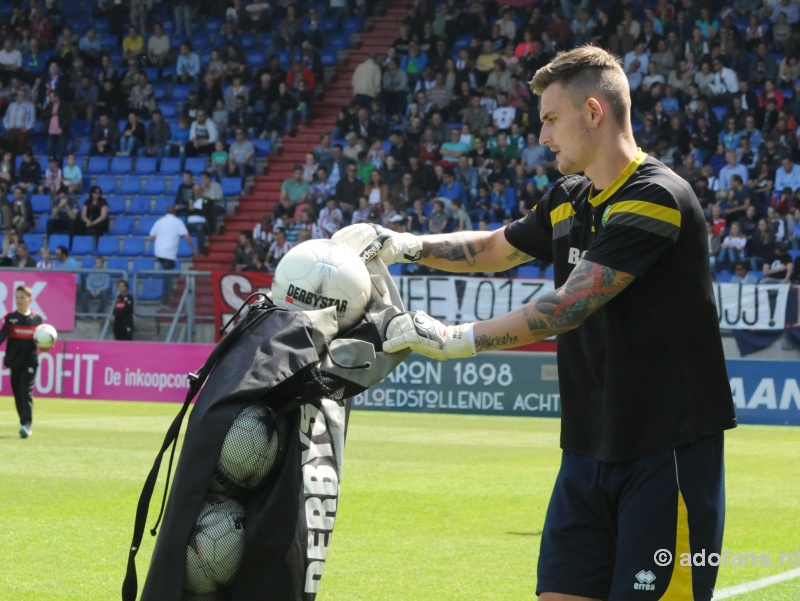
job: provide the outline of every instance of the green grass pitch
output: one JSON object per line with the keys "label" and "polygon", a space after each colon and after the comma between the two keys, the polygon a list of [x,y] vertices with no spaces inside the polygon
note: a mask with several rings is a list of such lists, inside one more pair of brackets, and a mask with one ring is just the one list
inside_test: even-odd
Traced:
{"label": "green grass pitch", "polygon": [[[353,412],[351,420],[338,520],[318,600],[323,601],[516,601],[534,598],[535,568],[542,520],[559,459],[557,419]],[[0,601],[106,601],[119,598],[138,494],[166,430],[179,406],[172,404],[36,399],[34,437],[20,441],[12,400],[0,398],[0,566]],[[724,547],[732,552],[781,553],[800,548],[800,480],[797,467],[800,428],[742,426],[727,435],[728,518]],[[792,569],[791,567],[723,567],[717,589],[723,589]],[[733,598],[748,601],[795,601],[800,598],[800,577]],[[147,534],[138,562],[141,584],[154,541]],[[153,525],[162,488],[157,489],[147,528]]]}

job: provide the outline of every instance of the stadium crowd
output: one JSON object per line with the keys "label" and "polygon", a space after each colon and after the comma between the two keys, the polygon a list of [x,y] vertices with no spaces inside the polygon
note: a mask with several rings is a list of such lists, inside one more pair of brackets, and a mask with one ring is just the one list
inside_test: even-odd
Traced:
{"label": "stadium crowd", "polygon": [[[800,9],[794,0],[738,0],[719,2],[613,0],[594,4],[584,0],[549,0],[516,7],[473,0],[415,1],[409,4],[395,41],[357,66],[352,76],[353,101],[341,109],[334,131],[321,132],[316,146],[276,193],[277,208],[240,236],[232,268],[271,271],[291,246],[308,237],[328,237],[348,223],[371,222],[420,234],[478,228],[492,229],[528,213],[559,177],[551,151],[538,144],[538,103],[526,83],[557,51],[590,41],[619,54],[630,83],[637,140],[642,149],[661,160],[692,184],[708,218],[710,259],[719,279],[746,277],[780,282],[797,281],[800,225]],[[83,172],[90,157],[124,158],[162,173],[165,159],[203,159],[203,174],[186,169],[173,204],[202,249],[215,225],[223,178],[246,178],[255,171],[256,145],[279,140],[313,124],[315,105],[326,77],[321,56],[346,18],[367,16],[371,6],[363,0],[298,1],[269,3],[247,0],[98,1],[82,28],[57,3],[28,0],[0,26],[0,104],[3,126],[0,184],[9,199],[2,208],[4,229],[21,237],[37,223],[32,197],[51,196],[49,233],[105,235],[110,220],[103,193]],[[195,44],[198,22],[219,24],[212,43],[200,49]],[[14,263],[17,253],[4,237],[4,260]]]}

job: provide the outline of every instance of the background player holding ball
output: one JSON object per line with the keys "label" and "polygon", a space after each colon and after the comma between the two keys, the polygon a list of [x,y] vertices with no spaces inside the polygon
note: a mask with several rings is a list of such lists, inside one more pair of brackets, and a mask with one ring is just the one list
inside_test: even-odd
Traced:
{"label": "background player holding ball", "polygon": [[32,435],[33,388],[38,363],[37,346],[43,349],[52,348],[56,338],[56,330],[43,322],[42,317],[30,309],[32,298],[32,290],[27,286],[21,285],[16,288],[15,293],[16,310],[5,315],[0,335],[0,344],[9,339],[4,358],[4,364],[9,370],[11,387],[20,421],[20,438],[27,438]]}
{"label": "background player holding ball", "polygon": [[[562,407],[562,463],[545,521],[539,560],[537,591],[543,601],[633,598],[644,601],[668,598],[710,601],[717,574],[716,567],[657,566],[653,561],[654,550],[667,548],[677,553],[690,546],[720,551],[724,518],[723,430],[736,426],[733,405],[728,383],[710,278],[705,219],[690,185],[637,148],[631,127],[629,86],[618,59],[600,48],[585,46],[561,54],[535,74],[530,89],[541,96],[541,142],[555,152],[559,171],[565,175],[526,217],[494,232],[473,231],[422,237],[397,233],[380,255],[386,263],[415,261],[449,272],[501,272],[535,258],[554,263],[556,289],[519,309],[488,321],[447,326],[421,312],[399,314],[386,326],[385,352],[409,348],[436,359],[469,358],[480,352],[514,347],[558,335],[558,360]],[[641,574],[647,574],[648,590],[634,588]]]}

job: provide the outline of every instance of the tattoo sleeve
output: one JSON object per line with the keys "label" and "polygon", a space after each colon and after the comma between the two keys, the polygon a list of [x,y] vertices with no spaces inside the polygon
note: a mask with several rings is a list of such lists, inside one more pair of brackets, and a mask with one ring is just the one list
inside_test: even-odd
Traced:
{"label": "tattoo sleeve", "polygon": [[443,259],[454,262],[465,262],[471,266],[475,264],[475,256],[484,250],[484,242],[481,240],[471,240],[462,235],[453,240],[430,242],[423,243],[422,252],[422,258],[426,258],[430,257]]}
{"label": "tattoo sleeve", "polygon": [[566,283],[560,288],[543,296],[536,301],[522,308],[530,332],[547,333],[544,337],[574,329],[590,315],[618,294],[634,280],[635,276],[622,272],[582,259],[575,268]]}

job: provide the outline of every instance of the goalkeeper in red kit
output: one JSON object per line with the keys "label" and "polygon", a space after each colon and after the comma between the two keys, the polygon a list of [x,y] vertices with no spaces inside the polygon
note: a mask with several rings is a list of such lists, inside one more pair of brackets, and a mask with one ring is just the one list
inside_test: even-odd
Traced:
{"label": "goalkeeper in red kit", "polygon": [[32,435],[33,386],[38,365],[37,349],[33,337],[35,328],[43,323],[42,317],[30,309],[32,290],[27,286],[18,286],[15,291],[16,310],[5,315],[0,335],[0,345],[8,338],[4,362],[10,373],[11,386],[21,426],[19,432],[20,438],[27,438]]}

